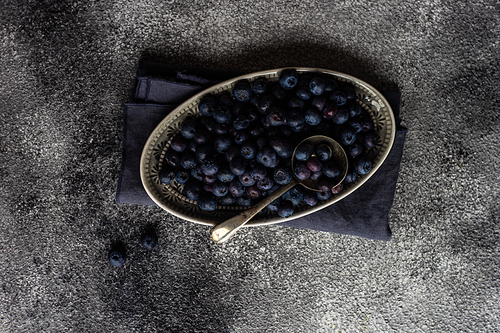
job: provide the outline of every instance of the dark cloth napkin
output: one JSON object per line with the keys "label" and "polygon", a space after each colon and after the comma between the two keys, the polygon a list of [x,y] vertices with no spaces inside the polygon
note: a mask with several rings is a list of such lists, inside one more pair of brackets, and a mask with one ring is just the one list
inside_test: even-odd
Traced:
{"label": "dark cloth napkin", "polygon": [[[136,103],[126,103],[124,108],[122,162],[116,197],[117,203],[126,203],[148,205],[156,205],[144,190],[140,177],[140,159],[143,148],[150,134],[166,115],[178,105],[193,95],[221,81],[243,74],[242,72],[237,72],[180,66],[143,61],[139,61],[135,99]],[[285,226],[351,235],[378,240],[390,240],[391,232],[388,222],[388,216],[393,202],[407,128],[402,127],[399,113],[401,93],[391,91],[379,91],[385,96],[392,108],[397,120],[397,132],[393,147],[387,158],[377,172],[357,190],[342,200],[316,213],[280,224]]]}

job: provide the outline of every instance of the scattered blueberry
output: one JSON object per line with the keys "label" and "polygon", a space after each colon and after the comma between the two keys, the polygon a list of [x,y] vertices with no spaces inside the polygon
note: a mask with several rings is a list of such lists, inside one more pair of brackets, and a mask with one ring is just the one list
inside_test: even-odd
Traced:
{"label": "scattered blueberry", "polygon": [[214,175],[218,172],[219,168],[218,163],[212,158],[208,158],[204,160],[201,165],[201,171],[206,175]]}
{"label": "scattered blueberry", "polygon": [[248,160],[251,159],[255,158],[257,151],[258,148],[256,144],[249,142],[242,144],[240,152],[243,158]]}
{"label": "scattered blueberry", "polygon": [[337,106],[335,103],[331,103],[331,101],[329,104],[328,102],[323,110],[323,117],[326,119],[332,119],[337,114],[338,110]]}
{"label": "scattered blueberry", "polygon": [[180,155],[176,152],[172,150],[168,150],[166,153],[164,158],[167,163],[171,166],[175,168],[175,167],[179,166],[181,159]]}
{"label": "scattered blueberry", "polygon": [[270,146],[272,147],[278,156],[282,158],[286,158],[290,157],[293,153],[294,148],[291,144],[289,140],[287,140],[280,138],[276,138],[269,141]]}
{"label": "scattered blueberry", "polygon": [[347,183],[351,183],[355,181],[356,179],[356,170],[355,172],[354,168],[349,168],[347,172],[346,176],[344,180]]}
{"label": "scattered blueberry", "polygon": [[195,155],[198,160],[198,161],[202,162],[209,158],[213,156],[215,152],[215,150],[211,144],[209,143],[207,143],[207,144],[199,146],[196,152],[195,151]]}
{"label": "scattered blueberry", "polygon": [[267,176],[263,178],[259,180],[258,179],[256,184],[259,189],[263,191],[267,191],[271,190],[274,184],[273,180]]}
{"label": "scattered blueberry", "polygon": [[[281,198],[277,198],[277,199],[270,203],[267,207],[270,211],[275,212],[279,211],[278,210],[279,205],[280,205],[282,200]],[[292,206],[293,208],[293,205]]]}
{"label": "scattered blueberry", "polygon": [[347,146],[346,152],[349,157],[354,158],[355,158],[360,155],[363,151],[363,147],[360,143],[356,142],[354,144],[348,147]]}
{"label": "scattered blueberry", "polygon": [[121,267],[125,264],[126,258],[126,254],[124,249],[113,249],[109,252],[108,257],[111,264],[112,265],[117,267]]}
{"label": "scattered blueberry", "polygon": [[333,79],[326,79],[325,82],[325,87],[324,92],[327,93],[332,93],[337,89],[338,85],[337,81]]}
{"label": "scattered blueberry", "polygon": [[158,238],[155,232],[151,231],[147,231],[141,235],[140,244],[141,242],[142,247],[143,247],[148,250],[153,250],[156,246],[158,242]]}
{"label": "scattered blueberry", "polygon": [[303,125],[305,121],[305,117],[303,112],[299,109],[298,108],[294,108],[290,110],[290,111],[286,116],[286,120],[287,124],[291,127],[298,127]]}
{"label": "scattered blueberry", "polygon": [[223,154],[230,148],[233,141],[233,138],[229,135],[220,135],[222,136],[217,136],[214,140],[214,147],[217,152]]}
{"label": "scattered blueberry", "polygon": [[260,198],[262,194],[261,190],[255,185],[251,185],[246,188],[246,193],[250,198],[255,200]]}
{"label": "scattered blueberry", "polygon": [[349,115],[351,118],[359,116],[362,112],[362,109],[360,104],[355,102],[356,101],[351,101],[353,102],[348,103],[347,107]]}
{"label": "scattered blueberry", "polygon": [[182,152],[186,149],[188,145],[188,141],[182,136],[180,135],[176,135],[172,140],[170,147],[175,151],[178,152]]}
{"label": "scattered blueberry", "polygon": [[311,171],[307,166],[305,162],[299,162],[295,167],[294,174],[295,172],[295,176],[298,180],[303,181],[309,178],[311,174]]}
{"label": "scattered blueberry", "polygon": [[251,177],[255,179],[256,180],[261,180],[265,178],[267,174],[267,168],[260,164],[258,164],[252,168],[250,172]]}
{"label": "scattered blueberry", "polygon": [[336,194],[340,193],[343,189],[343,183],[340,184],[332,188],[331,192],[333,193],[331,194]]}

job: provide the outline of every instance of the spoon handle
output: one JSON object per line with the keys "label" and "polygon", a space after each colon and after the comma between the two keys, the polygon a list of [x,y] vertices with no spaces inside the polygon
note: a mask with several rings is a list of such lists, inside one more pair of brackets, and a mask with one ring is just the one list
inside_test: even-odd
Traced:
{"label": "spoon handle", "polygon": [[298,183],[296,179],[292,179],[288,184],[281,187],[276,191],[272,194],[259,202],[255,205],[239,214],[217,225],[210,230],[211,237],[214,241],[218,243],[222,243],[226,241],[233,235],[242,227],[253,217],[259,212],[282,195],[289,190]]}

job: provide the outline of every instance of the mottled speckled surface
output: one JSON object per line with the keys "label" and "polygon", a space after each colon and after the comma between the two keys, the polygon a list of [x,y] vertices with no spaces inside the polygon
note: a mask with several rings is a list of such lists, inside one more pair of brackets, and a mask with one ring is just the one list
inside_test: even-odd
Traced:
{"label": "mottled speckled surface", "polygon": [[[329,1],[101,1],[45,2],[5,0],[0,11],[0,313],[0,332],[495,332],[500,332],[500,180],[499,64],[500,8],[496,1],[333,2]],[[114,198],[120,165],[123,102],[132,101],[137,61],[141,56],[180,64],[247,71],[290,66],[324,67],[351,74],[381,89],[402,91],[401,117],[408,131],[394,205],[389,220],[394,237],[388,242],[275,226],[246,229],[225,245],[215,245],[208,239],[208,228],[173,218],[158,208],[116,204]],[[125,268],[111,267],[106,258],[110,245],[119,240],[126,245],[129,257]],[[149,254],[139,246],[139,234],[148,224],[158,228],[159,245]]]}

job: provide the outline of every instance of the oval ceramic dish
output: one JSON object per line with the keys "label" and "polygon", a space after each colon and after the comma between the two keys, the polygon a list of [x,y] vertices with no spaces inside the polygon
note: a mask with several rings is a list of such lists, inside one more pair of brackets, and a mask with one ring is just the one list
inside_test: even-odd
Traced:
{"label": "oval ceramic dish", "polygon": [[[161,184],[158,178],[159,171],[162,167],[165,153],[174,135],[178,133],[181,124],[186,118],[200,117],[197,106],[202,97],[209,94],[214,95],[227,91],[231,91],[235,83],[242,80],[253,81],[260,77],[264,77],[270,81],[277,81],[280,73],[284,68],[257,72],[236,77],[206,89],[192,97],[179,106],[163,119],[150,136],[143,150],[140,163],[140,175],[145,190],[155,203],[173,215],[196,223],[213,226],[222,222],[248,208],[236,206],[217,206],[215,211],[203,211],[197,205],[196,201],[190,200],[182,194],[182,185],[178,185],[175,181],[168,185]],[[378,145],[374,148],[370,149],[369,154],[373,162],[371,171],[367,174],[357,178],[355,182],[346,185],[341,193],[333,196],[327,201],[318,203],[318,205],[311,207],[303,203],[296,207],[293,215],[287,218],[281,218],[275,213],[268,211],[255,216],[246,226],[256,226],[284,222],[310,214],[329,206],[346,197],[360,187],[376,172],[388,155],[394,142],[396,129],[394,115],[390,106],[382,94],[368,84],[352,76],[325,69],[296,67],[297,72],[309,72],[332,76],[335,80],[352,84],[355,89],[358,101],[368,112],[375,124],[375,130],[380,137]]]}

